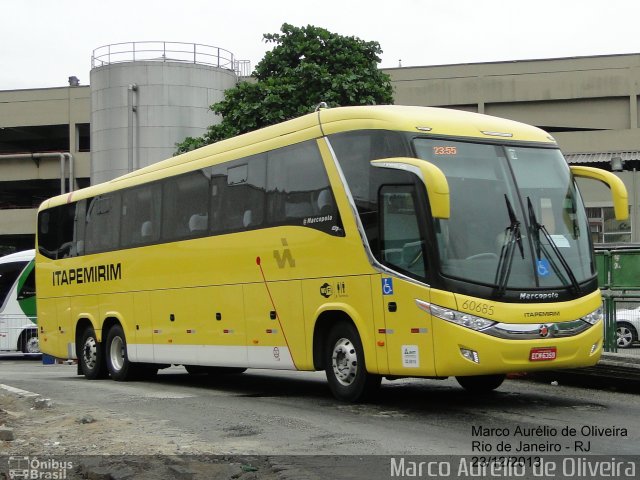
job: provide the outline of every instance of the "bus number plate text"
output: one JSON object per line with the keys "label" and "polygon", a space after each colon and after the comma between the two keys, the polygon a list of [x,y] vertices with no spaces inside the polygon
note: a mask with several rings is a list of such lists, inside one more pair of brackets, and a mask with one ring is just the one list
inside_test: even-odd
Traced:
{"label": "bus number plate text", "polygon": [[557,355],[556,347],[547,347],[545,348],[532,348],[530,352],[529,361],[548,361],[555,360]]}

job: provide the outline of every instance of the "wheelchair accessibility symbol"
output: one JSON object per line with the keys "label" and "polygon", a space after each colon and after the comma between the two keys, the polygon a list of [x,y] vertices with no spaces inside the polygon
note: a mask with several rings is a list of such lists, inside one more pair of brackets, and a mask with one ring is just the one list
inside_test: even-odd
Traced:
{"label": "wheelchair accessibility symbol", "polygon": [[382,291],[383,295],[393,295],[393,285],[392,278],[382,278]]}
{"label": "wheelchair accessibility symbol", "polygon": [[545,277],[549,275],[550,273],[550,265],[548,260],[546,259],[540,259],[536,261],[537,270],[537,274],[541,277]]}

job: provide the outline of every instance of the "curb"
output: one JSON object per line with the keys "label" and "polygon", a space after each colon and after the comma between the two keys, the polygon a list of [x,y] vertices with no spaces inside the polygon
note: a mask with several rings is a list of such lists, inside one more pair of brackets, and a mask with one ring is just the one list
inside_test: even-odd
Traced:
{"label": "curb", "polygon": [[607,387],[636,392],[640,392],[640,355],[636,356],[616,353],[604,353],[597,365],[590,367],[533,373],[532,377],[545,381],[554,380],[560,380],[564,383],[588,387]]}

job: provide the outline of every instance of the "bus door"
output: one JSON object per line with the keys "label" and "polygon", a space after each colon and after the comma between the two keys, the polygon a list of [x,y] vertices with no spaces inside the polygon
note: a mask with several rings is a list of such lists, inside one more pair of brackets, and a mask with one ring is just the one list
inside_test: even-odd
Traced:
{"label": "bus door", "polygon": [[18,337],[19,331],[23,325],[25,319],[24,315],[19,314],[20,311],[16,299],[16,287],[17,281],[21,273],[27,264],[25,260],[0,264],[0,349],[5,350],[15,350]]}
{"label": "bus door", "polygon": [[426,278],[427,263],[425,259],[426,242],[419,226],[419,210],[417,206],[418,198],[415,185],[384,185],[379,189],[380,241],[380,260],[387,266],[400,274],[381,274],[379,289],[382,298],[385,320],[385,340],[390,374],[405,375],[434,375],[433,334],[430,315],[418,307],[416,299],[428,302],[429,288],[423,284],[409,278]]}
{"label": "bus door", "polygon": [[400,278],[384,274],[380,277],[380,288],[384,313],[385,328],[378,331],[379,336],[383,329],[390,375],[435,375],[433,335],[431,316],[417,306],[416,299],[427,301],[426,295],[428,290]]}

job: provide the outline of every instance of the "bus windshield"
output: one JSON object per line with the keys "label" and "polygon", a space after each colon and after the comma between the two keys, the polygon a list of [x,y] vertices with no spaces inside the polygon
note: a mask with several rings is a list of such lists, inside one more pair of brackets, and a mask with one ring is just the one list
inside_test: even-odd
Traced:
{"label": "bus windshield", "polygon": [[567,164],[558,149],[521,147],[420,138],[413,141],[418,158],[432,162],[444,172],[449,183],[451,199],[451,214],[449,219],[434,221],[440,261],[440,270],[443,275],[465,281],[497,287],[499,293],[507,289],[558,288],[580,289],[578,285],[594,277],[587,217]]}
{"label": "bus windshield", "polygon": [[5,300],[13,287],[20,274],[28,262],[24,261],[15,262],[0,264],[0,312],[4,309]]}

